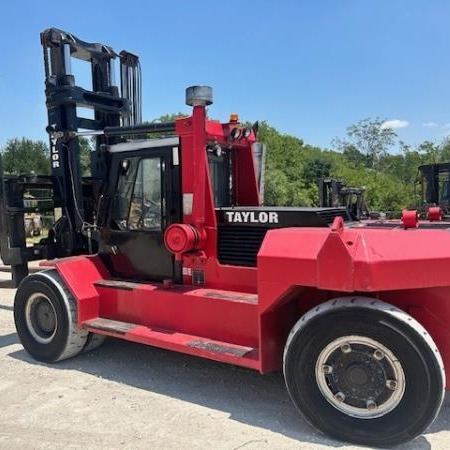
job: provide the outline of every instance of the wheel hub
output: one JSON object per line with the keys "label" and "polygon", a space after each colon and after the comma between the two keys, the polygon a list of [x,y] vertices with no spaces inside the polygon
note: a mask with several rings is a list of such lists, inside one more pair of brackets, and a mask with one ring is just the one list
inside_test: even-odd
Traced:
{"label": "wheel hub", "polygon": [[347,371],[347,375],[349,382],[355,385],[360,386],[366,385],[369,379],[367,372],[364,367],[357,366],[355,367],[350,367]]}
{"label": "wheel hub", "polygon": [[36,341],[44,344],[50,342],[56,333],[57,325],[57,316],[53,305],[48,297],[42,293],[35,293],[28,298],[25,311],[26,324],[30,333]]}
{"label": "wheel hub", "polygon": [[386,414],[397,406],[403,396],[405,385],[405,375],[400,363],[393,353],[381,343],[373,339],[361,336],[346,336],[334,340],[323,349],[317,360],[315,373],[318,386],[323,396],[337,409],[353,417],[364,418],[375,418]]}
{"label": "wheel hub", "polygon": [[53,310],[51,306],[48,302],[44,301],[40,301],[36,306],[36,321],[38,326],[44,331],[48,333],[53,331],[55,327],[56,322],[55,317]]}

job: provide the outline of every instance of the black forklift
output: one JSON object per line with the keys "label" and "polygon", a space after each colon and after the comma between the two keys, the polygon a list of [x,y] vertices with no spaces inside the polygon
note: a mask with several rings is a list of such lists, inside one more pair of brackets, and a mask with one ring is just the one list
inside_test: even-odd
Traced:
{"label": "black forklift", "polygon": [[366,219],[370,217],[369,211],[365,199],[365,188],[361,187],[349,187],[341,180],[333,178],[321,178],[318,180],[319,194],[319,207],[345,207],[356,220]]}
{"label": "black forklift", "polygon": [[418,186],[419,190],[418,196],[420,200],[419,209],[420,211],[425,212],[429,207],[438,206],[440,207],[444,216],[448,218],[450,215],[450,165],[449,161],[444,163],[436,163],[421,165],[418,169],[419,172],[416,184],[416,194]]}
{"label": "black forklift", "polygon": [[[4,174],[0,158],[0,255],[4,264],[11,266],[13,283],[17,285],[28,273],[28,261],[50,259],[81,254],[92,254],[98,250],[100,221],[104,220],[106,203],[108,181],[111,177],[110,165],[114,155],[105,150],[106,145],[122,143],[129,137],[146,136],[152,133],[173,134],[175,130],[175,123],[142,124],[141,75],[139,57],[127,51],[116,52],[111,48],[102,44],[85,42],[62,30],[51,28],[41,33],[41,43],[44,51],[46,104],[48,112],[48,124],[47,131],[49,135],[51,176],[26,175],[16,176]],[[25,219],[29,213],[48,215],[53,214],[53,224],[46,237],[31,245],[27,245]],[[95,150],[91,152],[91,177],[82,177],[80,166],[80,144],[77,138],[82,136],[91,137],[95,142]],[[92,89],[85,89],[77,85],[71,67],[72,58],[87,62],[91,65]],[[27,202],[28,192],[42,190],[52,201],[39,208]],[[120,87],[115,84],[115,61],[120,63]],[[80,112],[89,117],[80,117]],[[92,111],[86,115],[86,109]]]}

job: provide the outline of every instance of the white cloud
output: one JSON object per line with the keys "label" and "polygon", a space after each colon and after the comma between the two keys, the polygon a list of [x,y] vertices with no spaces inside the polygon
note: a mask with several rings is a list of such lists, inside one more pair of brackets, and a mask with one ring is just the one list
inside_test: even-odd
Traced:
{"label": "white cloud", "polygon": [[409,126],[409,122],[405,120],[393,119],[395,120],[389,120],[382,123],[380,127],[381,129],[385,129],[389,128],[393,129],[404,128]]}
{"label": "white cloud", "polygon": [[436,123],[432,121],[427,122],[421,124],[423,125],[421,126],[430,128],[434,127],[436,127],[440,126]]}

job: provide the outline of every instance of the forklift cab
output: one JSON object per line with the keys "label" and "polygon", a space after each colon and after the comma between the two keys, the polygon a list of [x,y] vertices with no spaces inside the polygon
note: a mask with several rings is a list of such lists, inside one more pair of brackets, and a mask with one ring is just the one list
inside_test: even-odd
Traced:
{"label": "forklift cab", "polygon": [[[107,211],[98,223],[101,228],[99,254],[113,277],[117,279],[147,281],[162,281],[168,278],[176,283],[182,283],[182,270],[173,253],[168,250],[164,240],[165,233],[170,225],[182,222],[183,211],[188,216],[193,205],[189,205],[188,196],[181,194],[181,146],[182,138],[175,136],[171,137],[127,142],[106,146],[110,162],[107,198]],[[236,170],[236,160],[239,156],[232,145],[225,145],[214,142],[207,146],[207,164],[206,189],[210,194],[211,210],[234,206],[237,202],[235,185]],[[186,152],[191,151],[189,137],[186,146]]]}
{"label": "forklift cab", "polygon": [[109,211],[102,229],[99,253],[110,272],[116,278],[160,281],[167,278],[179,280],[181,275],[175,271],[173,255],[167,251],[164,242],[164,232],[170,224],[179,222],[181,211],[180,198],[179,141],[177,137],[165,138],[115,144],[107,148],[111,161],[110,179],[107,196],[110,200]]}

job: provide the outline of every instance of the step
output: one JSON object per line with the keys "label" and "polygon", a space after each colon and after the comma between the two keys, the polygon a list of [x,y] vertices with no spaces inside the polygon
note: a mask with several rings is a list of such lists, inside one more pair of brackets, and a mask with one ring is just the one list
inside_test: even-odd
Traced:
{"label": "step", "polygon": [[103,334],[127,340],[192,355],[259,370],[258,349],[250,347],[233,344],[182,333],[172,330],[166,330],[151,328],[146,326],[102,318],[97,318],[86,321],[82,325],[83,328],[94,333]]}

